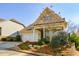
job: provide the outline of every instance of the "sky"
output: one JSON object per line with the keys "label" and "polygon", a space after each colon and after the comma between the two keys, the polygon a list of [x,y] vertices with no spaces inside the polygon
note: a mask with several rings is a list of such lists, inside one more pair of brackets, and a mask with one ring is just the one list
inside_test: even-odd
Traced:
{"label": "sky", "polygon": [[43,4],[39,3],[41,4],[37,3],[0,3],[0,18],[2,18],[6,20],[15,19],[20,22],[26,26],[27,26],[34,22],[38,17],[43,10],[47,7],[48,7],[54,11],[56,11],[54,12],[58,14],[60,11],[60,14],[59,15],[63,18],[65,18],[67,22],[73,22],[75,24],[79,24],[79,4],[75,3],[68,3],[70,4],[66,3],[41,3]]}

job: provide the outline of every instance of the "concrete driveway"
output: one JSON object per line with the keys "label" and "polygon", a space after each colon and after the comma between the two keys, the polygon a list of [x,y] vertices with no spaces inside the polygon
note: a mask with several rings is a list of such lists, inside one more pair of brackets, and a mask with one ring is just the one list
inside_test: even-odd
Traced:
{"label": "concrete driveway", "polygon": [[22,42],[10,42],[0,41],[0,50],[3,49],[7,49],[15,46],[21,43]]}
{"label": "concrete driveway", "polygon": [[30,56],[30,54],[18,52],[8,49],[11,48],[21,43],[22,42],[6,42],[0,41],[0,56]]}

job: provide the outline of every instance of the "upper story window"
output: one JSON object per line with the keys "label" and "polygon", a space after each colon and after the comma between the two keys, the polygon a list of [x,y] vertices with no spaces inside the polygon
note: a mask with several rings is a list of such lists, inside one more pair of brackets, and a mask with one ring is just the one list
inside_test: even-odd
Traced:
{"label": "upper story window", "polygon": [[45,18],[45,20],[51,20],[51,17],[48,15],[46,15]]}
{"label": "upper story window", "polygon": [[0,28],[0,36],[1,34],[1,26]]}

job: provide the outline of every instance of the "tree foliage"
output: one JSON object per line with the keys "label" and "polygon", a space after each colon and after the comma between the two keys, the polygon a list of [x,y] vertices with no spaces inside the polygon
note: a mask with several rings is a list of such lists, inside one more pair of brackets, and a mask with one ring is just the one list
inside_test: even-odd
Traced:
{"label": "tree foliage", "polygon": [[49,39],[45,38],[41,38],[43,39],[39,39],[38,42],[39,45],[48,44],[49,43]]}
{"label": "tree foliage", "polygon": [[73,32],[70,36],[70,40],[75,43],[76,49],[79,50],[79,36],[78,36],[74,33]]}
{"label": "tree foliage", "polygon": [[54,34],[50,43],[50,45],[55,52],[56,54],[56,52],[64,50],[70,43],[69,38],[69,37],[68,33],[67,33],[63,31],[58,31],[60,32],[57,32]]}

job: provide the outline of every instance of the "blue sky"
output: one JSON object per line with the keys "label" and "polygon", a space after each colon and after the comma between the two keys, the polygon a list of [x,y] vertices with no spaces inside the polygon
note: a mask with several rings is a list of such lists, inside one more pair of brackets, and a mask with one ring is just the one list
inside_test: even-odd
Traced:
{"label": "blue sky", "polygon": [[[2,18],[6,20],[12,19],[13,18],[17,20],[27,26],[28,25],[32,23],[37,19],[40,14],[44,9],[44,8],[48,7],[54,11],[58,14],[60,11],[60,14],[59,14],[62,18],[65,17],[67,21],[71,21],[75,23],[75,24],[79,24],[79,4],[75,4],[71,3],[70,4],[66,3],[61,4],[63,3],[53,3],[49,4],[43,3],[43,4],[29,3],[18,3],[14,4],[16,3],[12,4],[11,3],[7,4],[9,3],[3,4],[0,3],[0,18]],[[53,7],[52,8],[50,7],[52,4]]]}

